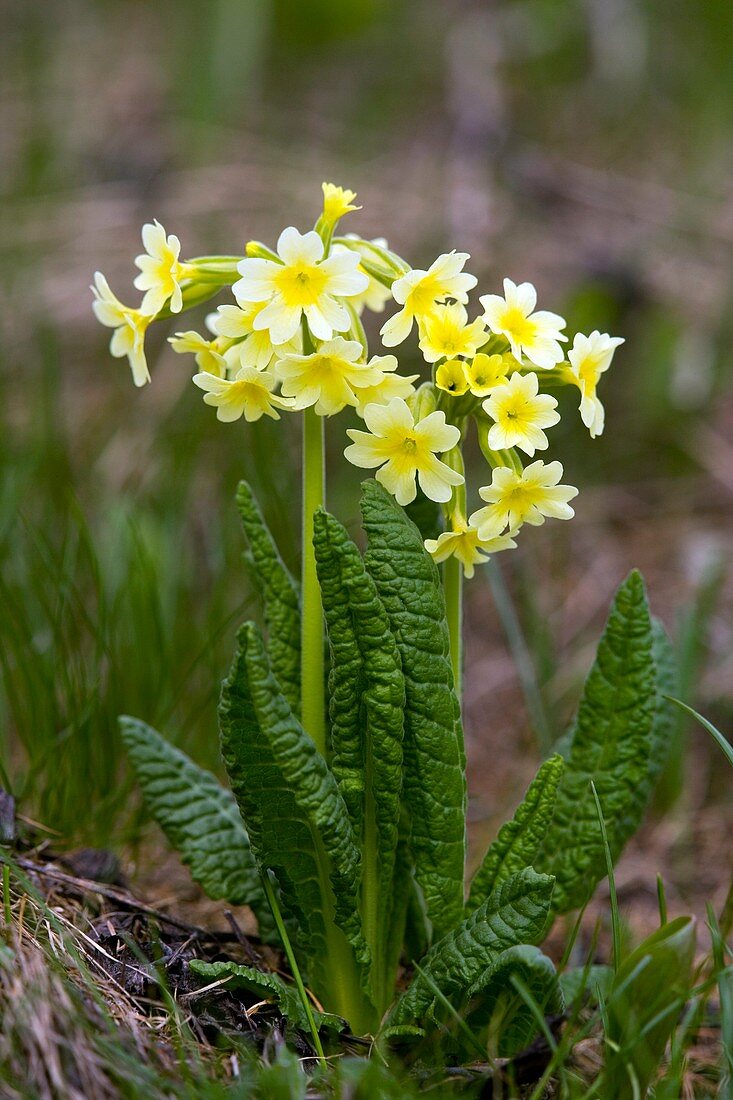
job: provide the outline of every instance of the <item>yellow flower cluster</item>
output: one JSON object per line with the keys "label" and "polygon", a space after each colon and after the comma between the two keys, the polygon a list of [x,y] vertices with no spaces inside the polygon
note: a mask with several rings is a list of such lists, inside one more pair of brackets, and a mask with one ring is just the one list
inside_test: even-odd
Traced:
{"label": "yellow flower cluster", "polygon": [[[368,470],[405,506],[421,491],[442,506],[447,530],[425,545],[438,563],[454,556],[469,577],[490,554],[511,547],[522,524],[541,525],[546,518],[570,519],[575,487],[561,484],[562,464],[534,458],[549,447],[547,431],[560,421],[557,398],[544,390],[571,384],[580,391],[580,417],[594,438],[604,430],[604,411],[596,389],[622,340],[597,331],[576,335],[566,356],[565,320],[557,314],[538,309],[534,286],[505,279],[502,294],[480,295],[481,314],[469,320],[469,296],[478,279],[464,270],[469,254],[454,251],[441,255],[427,269],[412,269],[380,239],[367,240],[352,234],[335,236],[339,219],[358,209],[355,192],[324,182],[322,211],[312,230],[284,229],[274,249],[252,240],[243,256],[210,256],[180,261],[181,242],[156,221],[142,227],[144,253],[135,261],[140,270],[134,285],[145,294],[138,308],[125,306],[115,297],[102,273],[95,274],[93,310],[102,324],[114,329],[109,349],[115,357],[128,357],[136,386],[150,382],[143,346],[150,323],[199,304],[229,285],[234,299],[206,318],[207,336],[188,329],[169,338],[174,352],[192,354],[197,368],[192,378],[221,421],[279,419],[281,412],[313,409],[318,416],[331,417],[348,407],[363,419],[366,430],[348,429],[347,460]],[[396,354],[370,355],[362,320],[365,311],[382,313],[390,300],[400,308],[380,327],[384,348],[395,349],[417,328],[418,345],[432,376],[416,390],[419,375],[402,375]],[[470,424],[474,423],[482,453],[493,471],[490,482],[477,490],[484,505],[468,515],[462,448]],[[534,460],[524,467],[522,455]]]}

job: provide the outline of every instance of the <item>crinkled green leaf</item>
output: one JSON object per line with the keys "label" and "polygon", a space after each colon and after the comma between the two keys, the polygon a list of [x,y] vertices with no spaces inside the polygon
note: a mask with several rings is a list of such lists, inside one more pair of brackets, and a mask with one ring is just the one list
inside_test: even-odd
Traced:
{"label": "crinkled green leaf", "polygon": [[546,833],[554,812],[556,792],[564,767],[563,758],[556,754],[543,763],[527,791],[512,820],[502,826],[495,840],[490,846],[483,861],[472,880],[466,908],[469,913],[483,902],[490,894],[497,884],[524,868],[532,865],[536,855],[544,843]]}
{"label": "crinkled green leaf", "polygon": [[[310,1024],[296,987],[285,982],[278,974],[227,961],[209,963],[194,958],[189,964],[191,971],[208,982],[213,982],[229,978],[225,987],[233,989],[242,988],[255,993],[274,1004],[291,1025],[306,1032],[310,1032]],[[320,1012],[313,1008],[313,1015],[317,1028],[325,1027],[338,1032],[344,1031],[347,1023],[338,1016]]]}
{"label": "crinkled green leaf", "polygon": [[299,715],[300,701],[300,609],[298,585],[285,566],[272,536],[264,520],[251,487],[245,480],[238,485],[236,500],[249,546],[249,558],[264,601],[265,622],[268,634],[268,649],[273,672],[294,713]]}
{"label": "crinkled green leaf", "polygon": [[443,595],[436,564],[425,550],[420,532],[386,490],[374,480],[363,483],[362,513],[369,544],[364,560],[388,615],[401,657],[406,689],[404,753],[404,800],[410,815],[410,838],[417,882],[422,889],[435,936],[440,937],[460,921],[463,909],[463,883],[465,856],[465,812],[466,808],[465,757],[459,705],[454,689]]}
{"label": "crinkled green leaf", "polygon": [[358,550],[341,524],[333,517],[321,511],[314,518],[314,547],[331,652],[329,683],[331,730],[332,770],[349,810],[362,852],[361,910],[364,933],[372,954],[373,984],[378,1003],[388,1003],[395,974],[386,972],[388,924],[393,905],[393,891],[407,884],[393,882],[401,807],[403,719],[405,692],[400,656],[383,606]]}
{"label": "crinkled green leaf", "polygon": [[[413,931],[408,932],[408,915],[412,898],[416,898],[424,908],[424,902],[414,879],[414,872],[405,823],[405,815],[403,810],[395,858],[394,876],[385,942],[385,959],[384,968],[385,974],[391,976],[392,987],[388,992],[388,998],[391,1003],[394,991],[394,976],[401,958],[409,952],[409,938],[415,939]],[[427,938],[425,938],[421,950],[408,957],[421,957],[427,949]],[[423,915],[423,926],[427,922]]]}
{"label": "crinkled green leaf", "polygon": [[[223,758],[249,835],[252,849],[261,867],[272,869],[278,881],[283,909],[297,928],[296,946],[316,992],[338,1012],[344,1011],[334,990],[357,987],[364,981],[369,959],[359,915],[360,854],[346,808],[333,775],[309,735],[301,728],[271,671],[261,634],[255,625],[247,622],[240,630],[234,662],[223,687],[219,711]],[[354,1027],[362,1022],[352,1019]]]}
{"label": "crinkled green leaf", "polygon": [[[553,962],[536,946],[521,944],[507,949],[477,978],[466,994],[469,1005],[466,1016],[467,1025],[475,1032],[491,1023],[491,1029],[498,1032],[498,1054],[503,1057],[510,1057],[527,1047],[537,1033],[538,1025],[532,1003],[546,1016],[557,1016],[564,1010],[564,1001]],[[512,978],[518,978],[531,998],[531,1003],[519,988],[512,984]]]}
{"label": "crinkled green leaf", "polygon": [[613,968],[607,965],[595,964],[588,967],[581,967],[571,968],[565,971],[559,976],[559,980],[566,1004],[573,1006],[577,1000],[582,1005],[586,1000],[595,1005],[601,1000],[606,1001],[614,975]]}
{"label": "crinkled green leaf", "polygon": [[593,666],[586,681],[567,754],[565,771],[558,787],[554,818],[547,832],[545,846],[535,862],[536,868],[554,874],[557,880],[553,904],[559,913],[584,904],[606,872],[604,847],[591,785],[593,781],[604,811],[611,854],[614,861],[638,825],[651,790],[650,762],[657,696],[656,669],[652,651],[652,630],[642,577],[633,571],[617,591]]}
{"label": "crinkled green leaf", "polygon": [[433,1012],[435,996],[431,982],[452,1002],[460,1000],[503,951],[516,944],[538,942],[545,932],[550,912],[553,884],[552,877],[535,873],[530,867],[498,885],[486,901],[432,948],[421,963],[421,969],[393,1009],[388,1022],[391,1027],[420,1021]]}
{"label": "crinkled green leaf", "polygon": [[415,500],[405,507],[405,512],[410,519],[417,527],[423,539],[437,539],[444,527],[442,512],[439,504],[429,499],[418,486]]}
{"label": "crinkled green leaf", "polygon": [[263,938],[273,939],[274,931],[272,919],[244,825],[233,794],[221,785],[214,775],[198,766],[147,724],[135,718],[124,716],[119,719],[122,737],[142,790],[148,808],[197,881],[209,896],[215,899],[223,898],[235,905],[248,904],[257,916]]}
{"label": "crinkled green leaf", "polygon": [[381,1037],[395,1043],[396,1047],[402,1045],[401,1041],[411,1046],[415,1041],[426,1036],[426,1029],[413,1024],[401,1024],[399,1025],[389,1025],[380,1033]]}
{"label": "crinkled green leaf", "polygon": [[677,695],[679,680],[675,650],[661,622],[655,617],[652,621],[652,650],[657,672],[657,691],[650,759],[650,778],[653,785],[666,763],[677,726],[677,717],[673,706],[666,697]]}

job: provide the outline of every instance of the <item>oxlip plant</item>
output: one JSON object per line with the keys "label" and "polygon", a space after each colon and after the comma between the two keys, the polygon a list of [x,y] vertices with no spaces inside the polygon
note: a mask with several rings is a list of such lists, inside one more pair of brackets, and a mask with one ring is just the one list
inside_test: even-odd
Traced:
{"label": "oxlip plant", "polygon": [[[466,774],[461,715],[463,581],[493,554],[513,548],[523,526],[572,518],[576,488],[564,482],[561,462],[544,458],[558,415],[557,388],[577,390],[581,419],[594,438],[603,432],[605,414],[596,389],[622,340],[597,331],[568,340],[562,316],[537,308],[534,286],[505,279],[502,292],[478,295],[479,310],[468,303],[478,280],[465,270],[470,255],[451,250],[424,269],[413,268],[381,241],[336,233],[341,218],[357,209],[354,192],[324,183],[322,211],[311,231],[285,227],[274,247],[252,240],[243,255],[180,258],[180,242],[157,222],[145,226],[136,286],[145,293],[138,308],[121,304],[99,272],[93,287],[96,317],[113,330],[110,352],[128,358],[136,385],[150,382],[144,349],[145,330],[230,288],[232,297],[206,319],[208,332],[180,331],[170,339],[174,351],[195,357],[193,380],[222,423],[297,416],[302,430],[302,572],[298,581],[286,569],[248,484],[240,483],[237,501],[264,610],[265,635],[253,622],[243,624],[219,705],[221,748],[231,789],[227,789],[138,718],[121,718],[123,736],[150,809],[209,895],[252,907],[263,939],[282,942],[296,982],[231,962],[192,964],[204,978],[226,977],[274,999],[293,1026],[309,1029],[321,1054],[320,1029],[331,1026],[419,1045],[439,1024],[444,1043],[465,1054],[466,1031],[503,1054],[522,1049],[544,1015],[561,1012],[563,994],[554,966],[538,947],[554,915],[582,907],[638,824],[663,757],[671,723],[664,695],[672,688],[669,643],[648,610],[642,579],[633,572],[618,591],[572,727],[539,769],[513,819],[502,827],[470,881],[466,881]],[[364,423],[345,432],[345,458],[375,476],[362,484],[364,554],[325,506],[324,434],[328,422],[348,408]],[[477,507],[469,507],[463,454],[468,436],[475,435],[483,459]],[[418,341],[427,376],[403,374],[395,349],[411,338]],[[365,311],[382,312],[393,303],[377,353],[369,347],[362,320]]]}

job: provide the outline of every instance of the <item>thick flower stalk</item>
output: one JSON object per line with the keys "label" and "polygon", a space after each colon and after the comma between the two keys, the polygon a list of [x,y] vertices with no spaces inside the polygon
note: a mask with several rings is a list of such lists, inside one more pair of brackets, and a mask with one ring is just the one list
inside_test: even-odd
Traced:
{"label": "thick flower stalk", "polygon": [[[600,332],[576,333],[567,352],[566,321],[556,313],[538,309],[533,284],[503,279],[503,294],[481,294],[473,312],[468,298],[478,279],[465,269],[469,253],[447,251],[425,268],[412,268],[383,240],[336,234],[340,219],[359,210],[354,192],[325,183],[322,209],[312,229],[283,228],[274,249],[253,239],[242,256],[205,256],[181,260],[181,242],[157,221],[145,225],[135,286],[145,294],[138,306],[125,306],[112,292],[103,274],[95,274],[93,309],[102,324],[112,329],[111,354],[128,358],[136,386],[151,381],[143,347],[148,326],[199,305],[228,287],[233,295],[206,318],[207,334],[184,328],[169,339],[174,352],[194,357],[193,381],[223,423],[297,415],[302,421],[303,448],[301,718],[319,750],[326,753],[323,623],[313,547],[313,516],[325,502],[324,423],[346,410],[364,426],[341,429],[350,440],[343,453],[349,462],[374,474],[400,505],[409,506],[420,493],[440,506],[445,530],[424,544],[443,572],[455,680],[460,685],[462,582],[493,554],[514,547],[523,526],[572,518],[576,487],[564,483],[561,461],[535,458],[551,449],[551,431],[560,419],[556,390],[565,385],[578,390],[580,417],[594,439],[604,430],[604,412],[597,388],[622,340]],[[481,506],[469,509],[462,448],[473,431],[486,464],[476,490]],[[384,351],[403,344],[415,330],[427,377],[402,372],[398,356]],[[392,301],[397,307],[380,327],[383,349],[370,349],[362,320],[370,313],[384,313]]]}

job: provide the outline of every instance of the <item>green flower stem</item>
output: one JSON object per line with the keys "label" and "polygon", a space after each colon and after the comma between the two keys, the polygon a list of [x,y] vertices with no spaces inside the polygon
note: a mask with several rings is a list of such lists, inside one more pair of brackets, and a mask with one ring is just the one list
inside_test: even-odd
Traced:
{"label": "green flower stem", "polygon": [[476,423],[478,443],[484,458],[491,467],[495,468],[504,466],[513,469],[515,473],[521,474],[523,469],[521,458],[515,448],[497,451],[492,450],[488,444],[488,436],[492,423],[484,414],[476,414],[475,419]]}
{"label": "green flower stem", "polygon": [[461,700],[462,686],[463,646],[462,642],[463,594],[463,568],[459,560],[452,555],[444,563],[443,581],[450,646],[450,654],[456,694]]}
{"label": "green flower stem", "polygon": [[[302,726],[311,737],[322,754],[327,755],[324,683],[324,632],[321,596],[317,574],[313,538],[315,511],[325,505],[325,445],[324,418],[317,415],[313,408],[306,408],[303,416],[302,512],[301,707]],[[313,349],[310,334],[304,324],[304,351],[307,355]]]}
{"label": "green flower stem", "polygon": [[[445,562],[443,568],[443,587],[449,634],[451,660],[455,690],[460,702],[462,690],[463,645],[462,632],[463,592],[463,566],[455,556],[450,556]],[[452,469],[463,476],[464,481],[453,489],[451,500],[443,509],[449,530],[454,520],[458,523],[464,523],[466,516],[466,497],[465,468],[461,441],[457,446],[442,455],[442,460]],[[466,425],[465,421],[455,421],[456,425],[465,437]]]}

